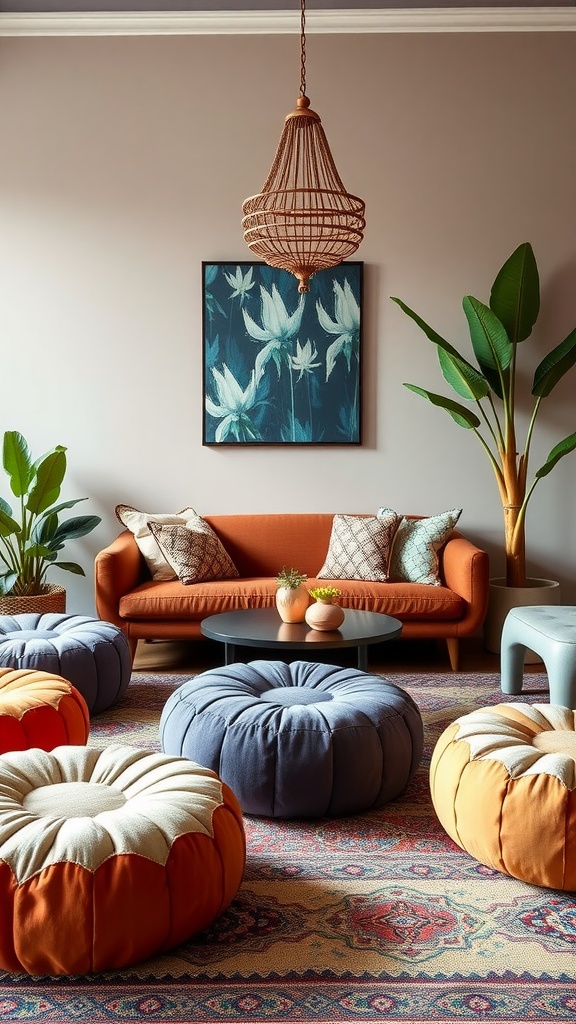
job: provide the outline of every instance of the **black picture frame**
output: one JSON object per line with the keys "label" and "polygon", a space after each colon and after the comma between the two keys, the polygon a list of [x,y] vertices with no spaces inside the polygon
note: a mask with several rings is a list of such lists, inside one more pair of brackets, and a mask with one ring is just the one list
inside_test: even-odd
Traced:
{"label": "black picture frame", "polygon": [[361,373],[363,281],[363,262],[347,261],[331,269],[318,272],[310,280],[310,292],[299,295],[296,277],[259,261],[224,262],[202,262],[203,325],[203,445],[358,445],[362,443]]}

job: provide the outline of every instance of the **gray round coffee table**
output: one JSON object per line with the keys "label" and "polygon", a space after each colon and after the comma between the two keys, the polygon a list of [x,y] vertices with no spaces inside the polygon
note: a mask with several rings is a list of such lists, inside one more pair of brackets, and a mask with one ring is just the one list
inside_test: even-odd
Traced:
{"label": "gray round coffee table", "polygon": [[311,629],[306,623],[284,623],[275,609],[242,609],[210,616],[201,621],[201,630],[204,635],[225,644],[225,664],[229,665],[237,661],[236,646],[262,647],[278,650],[332,649],[356,647],[358,651],[358,669],[367,671],[368,659],[367,649],[369,645],[380,643],[399,636],[403,627],[400,620],[383,614],[346,609],[344,621],[338,630],[326,632]]}

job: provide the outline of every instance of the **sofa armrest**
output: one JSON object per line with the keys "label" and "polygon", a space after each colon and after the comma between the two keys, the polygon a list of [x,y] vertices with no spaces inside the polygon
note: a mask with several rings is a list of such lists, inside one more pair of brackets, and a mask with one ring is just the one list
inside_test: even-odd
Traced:
{"label": "sofa armrest", "polygon": [[110,622],[123,628],[123,623],[119,614],[119,604],[122,597],[136,587],[146,576],[146,565],[131,532],[127,530],[121,533],[111,544],[96,555],[95,562],[95,600],[97,613],[100,619]]}
{"label": "sofa armrest", "polygon": [[462,535],[455,533],[445,545],[442,555],[442,574],[447,587],[462,597],[467,605],[467,613],[461,621],[459,631],[460,635],[471,635],[482,625],[487,611],[489,592],[489,558],[487,552],[480,549]]}

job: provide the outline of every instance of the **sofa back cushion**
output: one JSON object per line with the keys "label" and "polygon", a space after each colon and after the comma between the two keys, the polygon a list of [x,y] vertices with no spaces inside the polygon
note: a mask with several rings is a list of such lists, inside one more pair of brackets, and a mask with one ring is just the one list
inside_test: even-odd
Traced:
{"label": "sofa back cushion", "polygon": [[203,516],[217,534],[238,570],[241,577],[257,577],[276,576],[284,565],[291,566],[311,577],[316,576],[328,549],[334,516],[330,513],[274,513],[262,514],[209,515]]}
{"label": "sofa back cushion", "polygon": [[[240,577],[276,577],[282,566],[291,566],[312,578],[317,576],[328,551],[335,513],[251,513],[246,514],[208,515],[203,517],[214,529],[239,572]],[[409,520],[420,516],[408,516]],[[365,517],[372,515],[357,513]]]}

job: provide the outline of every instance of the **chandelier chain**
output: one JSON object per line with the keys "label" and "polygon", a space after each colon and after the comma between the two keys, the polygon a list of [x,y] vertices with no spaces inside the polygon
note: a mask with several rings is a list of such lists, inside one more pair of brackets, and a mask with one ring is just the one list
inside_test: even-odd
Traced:
{"label": "chandelier chain", "polygon": [[301,0],[301,64],[300,87],[300,94],[303,98],[306,94],[306,49],[305,26],[306,19],[305,12],[305,0]]}

